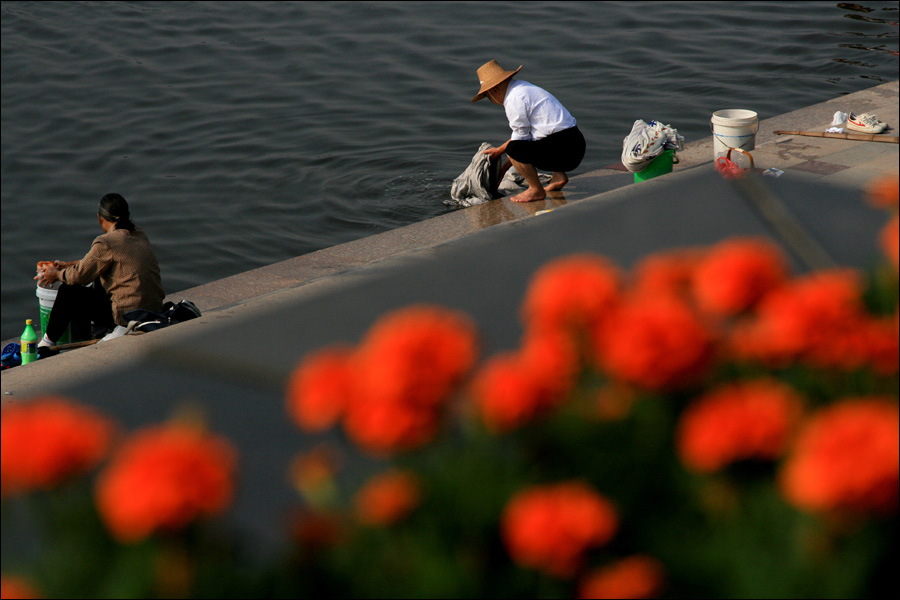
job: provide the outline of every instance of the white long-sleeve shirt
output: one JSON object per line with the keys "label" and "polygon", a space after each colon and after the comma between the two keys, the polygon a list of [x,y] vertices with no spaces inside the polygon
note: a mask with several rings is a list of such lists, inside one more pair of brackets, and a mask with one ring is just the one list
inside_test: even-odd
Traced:
{"label": "white long-sleeve shirt", "polygon": [[503,104],[512,131],[511,140],[539,140],[552,134],[576,126],[576,120],[554,96],[539,87],[522,80],[512,80],[507,89]]}

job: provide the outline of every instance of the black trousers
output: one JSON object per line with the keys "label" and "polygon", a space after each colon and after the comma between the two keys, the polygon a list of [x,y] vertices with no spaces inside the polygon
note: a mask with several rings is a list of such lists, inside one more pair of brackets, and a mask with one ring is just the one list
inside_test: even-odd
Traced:
{"label": "black trousers", "polygon": [[55,342],[62,336],[68,326],[72,323],[74,337],[85,339],[89,339],[92,333],[91,326],[92,321],[95,328],[110,330],[115,327],[110,298],[98,281],[88,286],[62,284],[58,291],[53,307],[49,316],[46,334],[49,339]]}
{"label": "black trousers", "polygon": [[540,170],[558,172],[570,172],[579,166],[585,154],[586,148],[585,138],[576,126],[554,133],[537,141],[527,140],[513,140],[508,144],[506,152],[508,156],[519,162],[531,165]]}

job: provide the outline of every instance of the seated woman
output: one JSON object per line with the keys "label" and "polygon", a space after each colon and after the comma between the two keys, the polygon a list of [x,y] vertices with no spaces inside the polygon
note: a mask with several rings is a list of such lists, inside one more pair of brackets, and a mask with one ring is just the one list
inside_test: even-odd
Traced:
{"label": "seated woman", "polygon": [[47,329],[37,347],[54,346],[72,321],[89,319],[103,333],[113,330],[104,340],[124,335],[127,325],[124,314],[138,307],[160,313],[165,295],[162,287],[158,261],[145,233],[131,222],[128,203],[121,195],[112,193],[104,196],[99,202],[98,221],[104,233],[95,238],[88,253],[79,261],[54,261],[44,264],[35,279],[43,286],[49,286],[58,281],[62,282],[48,320]]}

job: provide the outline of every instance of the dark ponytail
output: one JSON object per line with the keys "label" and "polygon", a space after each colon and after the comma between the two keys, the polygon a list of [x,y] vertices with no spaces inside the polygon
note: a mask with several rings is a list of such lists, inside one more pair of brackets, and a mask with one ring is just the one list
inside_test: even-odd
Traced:
{"label": "dark ponytail", "polygon": [[130,213],[127,201],[120,195],[116,193],[109,193],[101,198],[98,211],[99,215],[106,220],[115,223],[117,229],[125,229],[133,232],[135,229],[135,225],[130,219]]}

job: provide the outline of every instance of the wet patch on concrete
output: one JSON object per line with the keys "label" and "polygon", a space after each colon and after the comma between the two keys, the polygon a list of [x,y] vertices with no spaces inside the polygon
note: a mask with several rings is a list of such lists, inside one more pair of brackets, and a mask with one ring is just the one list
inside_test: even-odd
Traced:
{"label": "wet patch on concrete", "polygon": [[822,175],[829,175],[848,169],[849,167],[821,161],[810,160],[787,168],[805,172]]}

